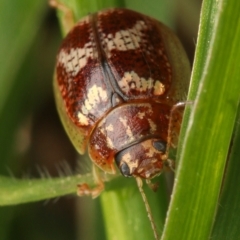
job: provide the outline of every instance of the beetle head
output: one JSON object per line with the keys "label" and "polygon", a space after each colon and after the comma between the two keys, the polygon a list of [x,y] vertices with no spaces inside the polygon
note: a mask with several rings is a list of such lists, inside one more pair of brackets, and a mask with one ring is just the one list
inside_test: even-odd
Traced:
{"label": "beetle head", "polygon": [[163,162],[165,158],[166,146],[166,142],[160,139],[151,138],[151,139],[144,140],[126,148],[115,155],[115,161],[121,172],[123,176],[128,177],[134,176],[135,177],[140,177],[146,179],[150,179],[154,177],[159,175],[162,171],[163,167]]}

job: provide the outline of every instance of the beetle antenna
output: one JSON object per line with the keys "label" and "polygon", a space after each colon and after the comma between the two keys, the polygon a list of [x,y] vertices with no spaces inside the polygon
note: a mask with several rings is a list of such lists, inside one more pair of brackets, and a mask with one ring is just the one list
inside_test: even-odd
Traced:
{"label": "beetle antenna", "polygon": [[146,195],[143,190],[142,183],[142,179],[140,177],[136,177],[137,185],[140,192],[146,209],[148,216],[149,219],[151,224],[152,229],[154,234],[155,240],[158,240],[159,238],[156,227],[153,217]]}

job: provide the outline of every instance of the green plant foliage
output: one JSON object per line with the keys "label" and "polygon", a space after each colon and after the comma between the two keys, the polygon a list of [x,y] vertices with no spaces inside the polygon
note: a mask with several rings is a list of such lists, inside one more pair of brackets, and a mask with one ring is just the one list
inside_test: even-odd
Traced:
{"label": "green plant foliage", "polygon": [[[239,74],[240,70],[237,63],[240,50],[238,43],[240,39],[239,13],[240,7],[240,3],[233,1],[212,1],[206,0],[203,3],[198,42],[192,76],[192,84],[189,97],[193,101],[190,107],[191,111],[184,133],[184,140],[181,148],[180,159],[176,176],[172,202],[171,202],[165,230],[162,239],[209,239],[211,235],[211,230],[215,220],[217,209],[220,209],[219,204],[219,196],[224,178],[224,172],[238,107],[239,102],[240,82]],[[236,237],[229,239],[236,239]]]}

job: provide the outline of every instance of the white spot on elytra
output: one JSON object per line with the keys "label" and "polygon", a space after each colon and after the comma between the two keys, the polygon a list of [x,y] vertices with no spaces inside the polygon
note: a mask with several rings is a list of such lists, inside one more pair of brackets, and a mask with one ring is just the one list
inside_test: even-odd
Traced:
{"label": "white spot on elytra", "polygon": [[[102,35],[101,40],[105,50],[108,58],[112,57],[111,56],[111,51],[115,49],[119,51],[123,51],[132,50],[139,48],[140,48],[140,42],[144,40],[143,35],[145,34],[141,31],[147,28],[145,22],[141,21],[137,21],[135,25],[131,28],[129,28],[125,30],[121,30],[115,33],[115,35],[111,34],[105,35],[107,34],[102,33]],[[99,27],[101,33],[101,24]]]}
{"label": "white spot on elytra", "polygon": [[154,95],[162,95],[165,91],[165,87],[161,82],[157,80],[154,85]]}
{"label": "white spot on elytra", "polygon": [[86,98],[82,107],[82,111],[89,112],[91,112],[91,110],[95,110],[96,106],[103,101],[106,101],[107,99],[107,94],[106,90],[94,84],[93,86],[89,88],[87,94]]}
{"label": "white spot on elytra", "polygon": [[[66,50],[65,48],[62,48],[58,56],[58,63],[63,65],[67,73],[71,74],[72,76],[76,76],[81,69],[85,67],[88,61],[88,59],[94,59],[98,58],[98,52],[96,49],[96,47],[94,39],[94,35],[91,27],[89,27],[89,35],[88,37],[89,41],[85,43],[85,45],[81,48],[77,47]],[[90,17],[88,16],[84,18],[78,23],[78,26],[86,25],[90,25]]]}
{"label": "white spot on elytra", "polygon": [[89,42],[82,48],[73,48],[68,52],[64,49],[61,50],[58,57],[58,63],[62,64],[65,69],[68,74],[69,72],[72,76],[76,76],[79,72],[81,69],[85,67],[89,58],[92,59],[96,59],[97,57],[97,51],[95,51],[95,46],[93,46],[91,42]]}
{"label": "white spot on elytra", "polygon": [[141,77],[139,77],[137,73],[133,71],[129,72],[125,72],[123,77],[118,83],[123,92],[127,93],[131,90],[134,89],[140,92],[145,92],[151,90],[153,87],[153,94],[159,96],[157,95],[161,95],[165,92],[165,88],[164,86],[159,80],[155,80],[151,78],[146,79]]}
{"label": "white spot on elytra", "polygon": [[80,124],[81,122],[81,124],[86,126],[89,125],[89,121],[88,117],[87,117],[80,112],[78,112],[78,119]]}
{"label": "white spot on elytra", "polygon": [[108,124],[110,125],[106,126],[106,130],[112,132],[113,132],[114,129],[112,124]]}
{"label": "white spot on elytra", "polygon": [[79,123],[85,125],[86,125],[87,120],[89,120],[87,116],[88,114],[93,113],[95,112],[99,104],[100,104],[107,101],[107,91],[102,88],[94,84],[93,86],[89,88],[86,96],[85,100],[82,105],[81,110],[78,114]]}

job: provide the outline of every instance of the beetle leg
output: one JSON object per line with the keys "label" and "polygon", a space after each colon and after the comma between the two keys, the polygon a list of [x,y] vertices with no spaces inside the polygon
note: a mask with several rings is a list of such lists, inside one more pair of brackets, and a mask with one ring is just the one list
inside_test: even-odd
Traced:
{"label": "beetle leg", "polygon": [[104,183],[102,179],[96,166],[94,164],[92,169],[93,173],[93,177],[95,181],[96,185],[94,188],[91,188],[87,183],[79,184],[77,186],[77,195],[80,196],[87,196],[91,195],[93,199],[94,198],[98,197],[104,189]]}
{"label": "beetle leg", "polygon": [[166,159],[165,164],[165,169],[166,167],[169,171],[170,170],[175,173],[175,161],[171,159]]}
{"label": "beetle leg", "polygon": [[[176,104],[171,108],[169,125],[168,130],[168,140],[167,151],[165,152],[168,152],[170,147],[176,148],[178,141],[178,137],[180,133],[181,124],[178,124],[182,122],[183,115],[185,107],[186,106],[191,105],[195,102],[191,101],[185,101],[183,102],[179,102]],[[180,122],[179,120],[180,118]]]}
{"label": "beetle leg", "polygon": [[69,7],[65,5],[58,0],[49,0],[49,4],[50,6],[55,8],[63,13],[63,18],[61,20],[62,26],[64,30],[64,33],[65,35],[72,29],[76,22],[74,16],[73,10]]}
{"label": "beetle leg", "polygon": [[146,182],[149,187],[150,188],[155,192],[156,192],[159,186],[159,184],[157,183],[152,183],[150,179],[146,179]]}

